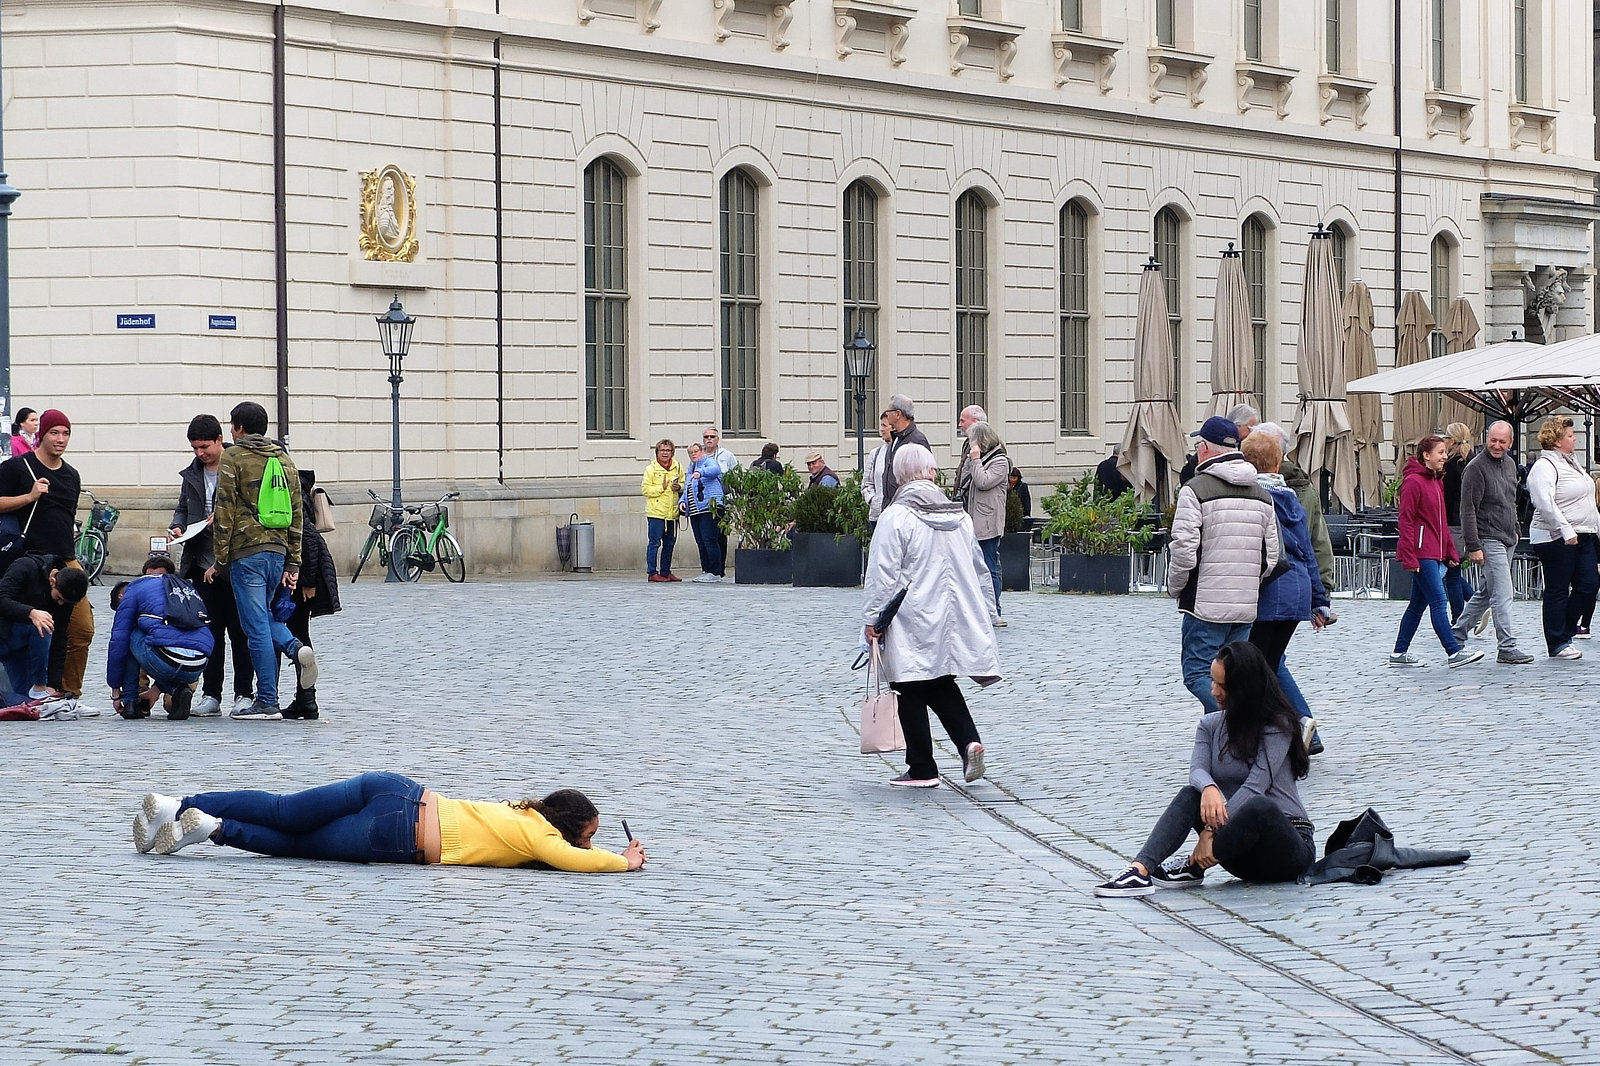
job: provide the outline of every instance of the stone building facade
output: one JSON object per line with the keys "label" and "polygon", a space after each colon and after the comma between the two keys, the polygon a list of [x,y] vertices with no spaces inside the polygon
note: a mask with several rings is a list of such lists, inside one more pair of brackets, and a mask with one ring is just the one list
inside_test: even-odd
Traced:
{"label": "stone building facade", "polygon": [[7,170],[23,194],[12,223],[13,407],[59,405],[75,418],[74,458],[90,488],[137,508],[172,494],[190,414],[261,398],[300,457],[347,507],[389,481],[389,384],[372,320],[396,293],[419,320],[402,387],[406,497],[457,487],[470,562],[486,570],[554,568],[553,527],[572,511],[596,519],[601,565],[633,566],[644,536],[638,478],[657,438],[694,439],[713,422],[746,462],[770,439],[792,460],[817,447],[841,470],[855,461],[840,349],[858,327],[878,345],[874,399],[908,392],[935,446],[949,450],[961,401],[981,401],[1035,485],[1094,463],[1120,434],[1131,400],[1132,336],[1140,265],[1160,255],[1178,337],[1181,418],[1196,421],[1208,403],[1212,301],[1221,253],[1231,241],[1247,253],[1267,415],[1293,417],[1299,290],[1309,230],[1334,226],[1343,275],[1373,289],[1380,365],[1390,362],[1398,291],[1470,299],[1494,341],[1524,326],[1525,287],[1564,269],[1568,295],[1551,332],[1588,332],[1595,193],[1594,23],[1590,5],[1544,0],[1047,0],[307,0],[8,0],[3,11]]}

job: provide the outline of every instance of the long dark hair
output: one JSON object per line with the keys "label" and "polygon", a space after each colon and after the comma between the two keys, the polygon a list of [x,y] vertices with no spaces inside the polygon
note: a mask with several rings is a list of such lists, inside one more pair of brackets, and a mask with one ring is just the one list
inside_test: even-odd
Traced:
{"label": "long dark hair", "polygon": [[509,803],[514,809],[531,810],[541,815],[557,830],[568,843],[577,846],[580,835],[590,822],[598,817],[598,810],[585,794],[575,789],[560,789],[549,794],[542,799],[526,799]]}
{"label": "long dark hair", "polygon": [[1304,778],[1309,773],[1309,756],[1302,738],[1298,715],[1279,686],[1274,670],[1257,647],[1241,640],[1221,647],[1216,657],[1223,667],[1226,702],[1224,709],[1224,724],[1227,736],[1227,749],[1238,759],[1247,764],[1254,764],[1267,730],[1275,727],[1289,736],[1289,762],[1294,778]]}
{"label": "long dark hair", "polygon": [[11,435],[21,435],[23,425],[27,420],[29,416],[35,413],[34,409],[25,407],[17,412],[11,426]]}

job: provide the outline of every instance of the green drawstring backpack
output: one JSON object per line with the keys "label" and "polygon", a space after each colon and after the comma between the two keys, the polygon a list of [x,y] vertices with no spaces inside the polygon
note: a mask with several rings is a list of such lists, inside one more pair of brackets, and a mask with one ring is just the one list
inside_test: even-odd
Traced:
{"label": "green drawstring backpack", "polygon": [[289,529],[292,524],[292,499],[282,464],[277,456],[270,456],[266,463],[259,495],[257,517],[262,527],[269,529]]}

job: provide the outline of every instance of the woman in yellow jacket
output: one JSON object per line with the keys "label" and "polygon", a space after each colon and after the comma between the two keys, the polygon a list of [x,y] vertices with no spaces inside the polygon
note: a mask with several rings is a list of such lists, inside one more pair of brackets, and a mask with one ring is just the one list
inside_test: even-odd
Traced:
{"label": "woman in yellow jacket", "polygon": [[369,772],[346,780],[286,795],[247,790],[195,794],[181,799],[154,793],[146,795],[134,820],[133,837],[140,853],[171,854],[204,840],[265,855],[329,861],[515,867],[539,863],[572,872],[620,872],[642,868],[647,858],[639,840],[631,840],[622,854],[592,847],[600,816],[591,801],[576,789],[561,789],[538,800],[492,803],[450,799],[396,772]]}
{"label": "woman in yellow jacket", "polygon": [[684,469],[675,458],[675,444],[669,439],[663,439],[655,445],[655,458],[647,467],[642,479],[641,490],[647,501],[647,581],[652,582],[677,582],[682,580],[671,572],[671,563],[677,533],[678,503],[684,482]]}

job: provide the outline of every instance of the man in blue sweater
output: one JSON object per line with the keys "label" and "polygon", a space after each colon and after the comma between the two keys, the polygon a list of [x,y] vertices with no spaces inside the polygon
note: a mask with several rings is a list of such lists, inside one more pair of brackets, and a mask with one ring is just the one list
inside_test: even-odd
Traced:
{"label": "man in blue sweater", "polygon": [[[175,567],[169,556],[155,555],[145,563],[145,575],[112,592],[116,612],[108,652],[106,677],[116,711],[126,719],[148,717],[149,707],[139,696],[139,677],[141,669],[165,696],[169,720],[188,719],[194,691],[190,686],[201,677],[215,644],[196,590],[175,576]],[[187,619],[169,609],[169,579],[178,599],[197,609]]]}

